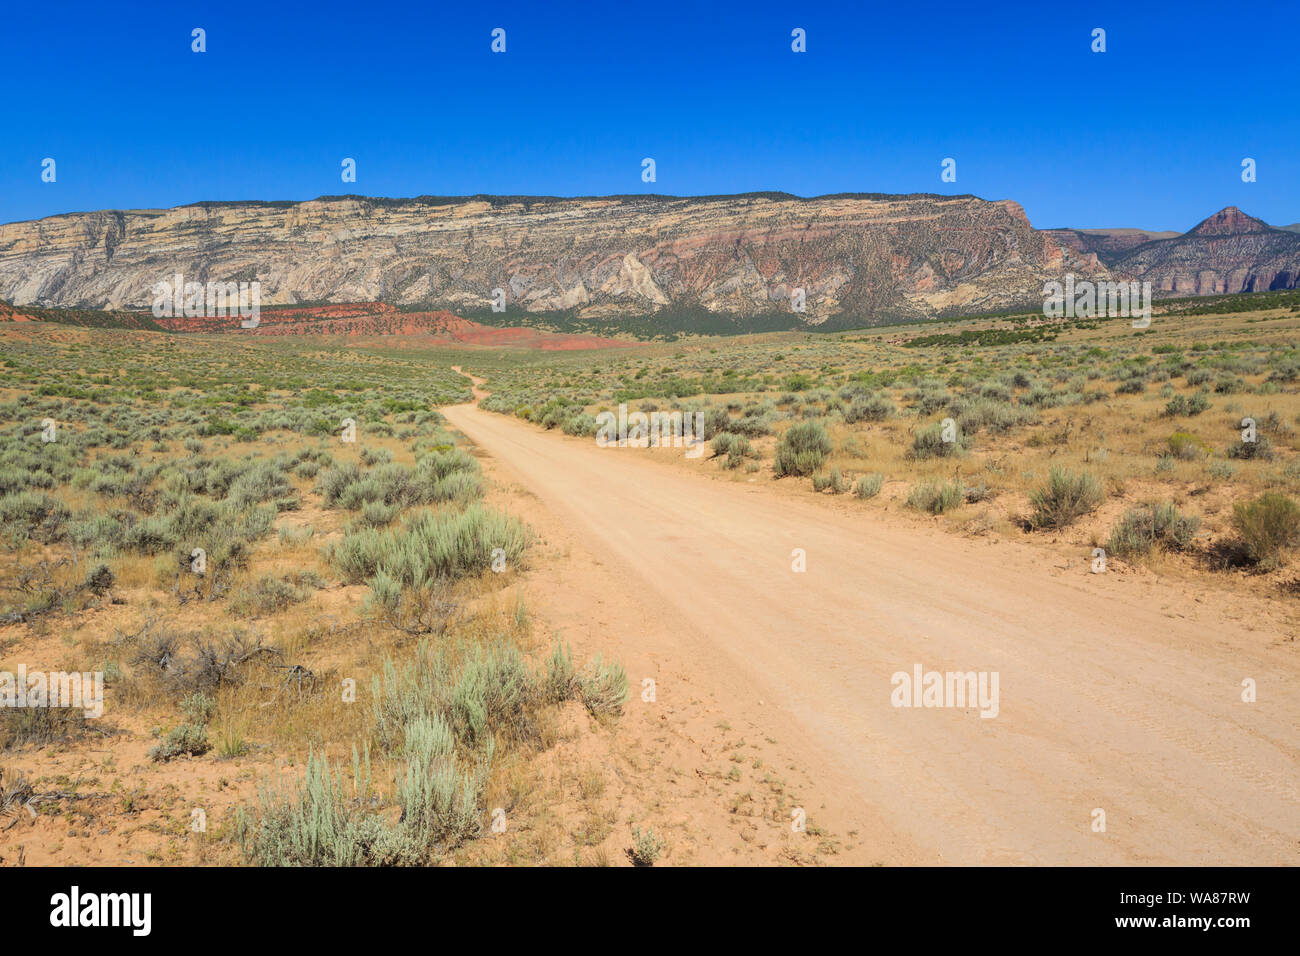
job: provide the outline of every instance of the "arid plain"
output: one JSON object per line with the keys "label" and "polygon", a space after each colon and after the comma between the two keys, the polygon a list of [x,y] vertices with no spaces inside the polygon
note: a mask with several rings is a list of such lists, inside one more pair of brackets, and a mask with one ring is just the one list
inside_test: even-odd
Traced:
{"label": "arid plain", "polygon": [[[6,710],[0,728],[0,863],[21,863],[1026,863],[1295,863],[1297,852],[1296,544],[1300,541],[1298,296],[1282,292],[1162,307],[1144,330],[1123,319],[1053,322],[1027,312],[849,332],[680,337],[676,342],[570,341],[540,331],[504,347],[475,341],[468,326],[406,327],[401,334],[189,335],[25,320],[0,324],[4,360],[0,668],[103,673],[104,716]],[[707,449],[598,447],[596,416],[624,404],[635,411],[700,413]],[[996,717],[975,707],[895,707],[891,679],[914,668],[1000,675]],[[328,807],[329,833],[307,832],[303,820]]]}

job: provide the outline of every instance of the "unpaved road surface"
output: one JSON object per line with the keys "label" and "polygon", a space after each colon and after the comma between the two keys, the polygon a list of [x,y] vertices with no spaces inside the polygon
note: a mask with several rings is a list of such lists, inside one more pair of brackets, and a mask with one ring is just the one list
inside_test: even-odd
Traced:
{"label": "unpaved road surface", "polygon": [[[1040,546],[959,538],[841,501],[730,482],[648,460],[642,450],[596,447],[468,404],[444,409],[446,417],[565,524],[621,586],[611,598],[658,622],[654,660],[673,662],[729,714],[794,747],[822,802],[821,819],[877,848],[869,858],[891,863],[1006,864],[1293,864],[1300,862],[1300,687],[1297,644],[1275,626],[1253,626],[1248,592],[1238,602],[1194,600],[1164,582],[1087,573],[1087,561],[1053,562]],[[984,719],[976,707],[894,707],[891,676],[920,664],[926,670],[998,673],[998,716]],[[1256,681],[1258,701],[1241,701],[1245,678]],[[806,572],[791,569],[795,548],[806,553]],[[1105,832],[1094,831],[1097,809],[1105,812]]]}

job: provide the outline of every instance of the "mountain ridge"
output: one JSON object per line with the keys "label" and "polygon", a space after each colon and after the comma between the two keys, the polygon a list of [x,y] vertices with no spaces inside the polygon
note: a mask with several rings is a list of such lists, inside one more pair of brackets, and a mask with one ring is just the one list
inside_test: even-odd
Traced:
{"label": "mountain ridge", "polygon": [[264,304],[376,301],[451,313],[483,312],[494,302],[529,313],[563,312],[603,320],[696,310],[744,317],[784,313],[806,326],[851,326],[1030,306],[1041,301],[1043,284],[1068,272],[1102,281],[1150,280],[1158,291],[1176,295],[1293,287],[1300,270],[1300,237],[1227,206],[1181,235],[1132,230],[1036,230],[1017,202],[935,194],[841,193],[812,197],[770,191],[703,197],[644,194],[598,197],[471,196],[398,199],[344,196],[297,201],[206,201],[158,210],[102,210],[0,225],[0,298],[21,305],[67,308],[148,309],[154,285],[180,272],[188,282],[259,282]]}

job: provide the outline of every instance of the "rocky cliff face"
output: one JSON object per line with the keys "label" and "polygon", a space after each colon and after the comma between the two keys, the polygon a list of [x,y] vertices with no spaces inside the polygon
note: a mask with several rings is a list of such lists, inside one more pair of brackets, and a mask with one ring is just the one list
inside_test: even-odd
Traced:
{"label": "rocky cliff face", "polygon": [[1078,252],[1095,254],[1100,262],[1108,267],[1139,246],[1155,240],[1175,238],[1180,234],[1176,232],[1154,232],[1130,228],[1111,229],[1047,229],[1042,231],[1057,242]]}
{"label": "rocky cliff face", "polygon": [[[528,197],[423,198],[395,200],[336,197],[298,203],[204,203],[172,209],[80,213],[0,226],[0,297],[13,303],[72,308],[149,308],[155,284],[182,274],[186,282],[260,282],[263,304],[378,302],[465,314],[488,311],[498,289],[508,311],[560,312],[601,319],[700,309],[742,317],[794,312],[807,324],[853,324],[1020,307],[1041,302],[1043,284],[1070,271],[1081,277],[1149,280],[1165,294],[1207,294],[1294,286],[1300,270],[1300,234],[1275,229],[1230,207],[1180,237],[1133,230],[1034,230],[1015,202],[929,195],[838,195],[806,199],[775,193],[691,198],[640,196],[567,199]],[[803,290],[805,310],[794,309],[796,290]]]}
{"label": "rocky cliff face", "polygon": [[1147,243],[1114,261],[1112,269],[1150,281],[1156,294],[1197,295],[1263,291],[1296,287],[1300,276],[1300,234],[1274,228],[1234,207],[1226,207],[1181,236]]}
{"label": "rocky cliff face", "polygon": [[65,307],[149,308],[154,285],[180,272],[188,283],[260,281],[263,303],[378,301],[465,313],[488,310],[496,288],[503,291],[507,310],[572,311],[584,316],[645,315],[662,309],[699,308],[738,315],[791,312],[795,289],[805,290],[804,322],[866,321],[991,310],[1040,301],[1043,282],[1066,271],[1098,276],[1107,274],[1094,255],[1076,251],[1033,229],[1018,204],[967,197],[848,195],[802,199],[781,193],[717,197],[502,198],[380,200],[346,197],[295,203],[206,203],[172,209],[73,214],[0,226],[0,297],[14,303]]}

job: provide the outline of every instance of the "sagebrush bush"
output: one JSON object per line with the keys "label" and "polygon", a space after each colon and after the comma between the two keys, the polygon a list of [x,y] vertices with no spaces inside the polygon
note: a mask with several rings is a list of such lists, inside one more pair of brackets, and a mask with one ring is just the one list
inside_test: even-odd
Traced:
{"label": "sagebrush bush", "polygon": [[874,497],[879,493],[883,485],[884,475],[877,473],[860,476],[854,488],[854,493],[858,498],[863,499]]}
{"label": "sagebrush bush", "polygon": [[57,540],[71,512],[61,499],[43,492],[22,491],[0,497],[0,525],[6,533],[48,541]]}
{"label": "sagebrush bush", "polygon": [[628,684],[624,668],[617,663],[603,664],[598,655],[589,668],[578,677],[578,693],[584,705],[594,716],[601,717],[618,716],[627,697]]}
{"label": "sagebrush bush", "polygon": [[713,458],[729,454],[733,445],[742,438],[729,432],[721,432],[712,438],[710,446]]}
{"label": "sagebrush bush", "polygon": [[149,757],[156,762],[165,762],[180,756],[199,756],[208,752],[211,748],[206,729],[202,724],[186,723],[178,726],[168,733],[164,740],[149,750]]}
{"label": "sagebrush bush", "polygon": [[1252,563],[1268,569],[1278,566],[1285,552],[1300,542],[1300,507],[1292,498],[1277,492],[1266,492],[1250,502],[1237,502],[1234,506],[1232,525],[1239,537],[1246,557]]}
{"label": "sagebrush bush", "polygon": [[919,482],[910,490],[907,502],[907,506],[938,515],[959,507],[964,501],[964,490],[961,481]]}
{"label": "sagebrush bush", "polygon": [[1168,402],[1165,408],[1165,414],[1169,416],[1194,416],[1202,413],[1211,406],[1207,396],[1202,392],[1198,392],[1190,396],[1176,395]]}
{"label": "sagebrush bush", "polygon": [[1103,488],[1095,476],[1087,472],[1074,473],[1063,468],[1053,468],[1046,483],[1030,493],[1030,501],[1033,509],[1030,521],[1032,528],[1050,530],[1064,528],[1082,516],[1096,510],[1105,498]]}
{"label": "sagebrush bush", "polygon": [[626,852],[633,865],[637,867],[652,867],[667,846],[664,840],[655,834],[653,826],[643,831],[639,828],[634,828],[633,833],[634,841],[632,847],[628,848]]}
{"label": "sagebrush bush", "polygon": [[1204,443],[1192,433],[1177,431],[1168,436],[1167,443],[1170,454],[1175,458],[1186,461],[1198,460],[1206,455],[1207,451]]}
{"label": "sagebrush bush", "polygon": [[907,457],[918,460],[922,460],[939,457],[953,457],[963,454],[966,445],[965,436],[958,432],[953,441],[944,441],[942,425],[934,424],[918,430],[914,435],[912,447],[909,451]]}
{"label": "sagebrush bush", "polygon": [[847,490],[847,486],[839,469],[834,467],[825,475],[814,475],[812,482],[814,491],[821,492],[830,489],[833,494],[840,494]]}
{"label": "sagebrush bush", "polygon": [[809,476],[819,469],[832,450],[832,442],[823,425],[818,422],[803,422],[790,427],[782,437],[776,449],[775,469],[777,476]]}
{"label": "sagebrush bush", "polygon": [[70,707],[47,707],[0,707],[0,751],[12,749],[29,744],[42,746],[78,736],[87,726],[83,710]]}
{"label": "sagebrush bush", "polygon": [[[427,840],[436,831],[430,827],[433,782],[412,782],[403,788],[403,796],[414,801],[422,820],[419,828],[404,826],[404,820],[393,823],[380,814],[367,811],[376,796],[371,789],[369,759],[354,752],[351,786],[345,783],[342,771],[335,772],[323,756],[311,752],[302,778],[293,786],[261,787],[257,814],[241,809],[237,816],[237,831],[243,852],[250,861],[263,866],[413,866],[429,863],[433,848]],[[463,807],[457,807],[457,817],[463,816]],[[445,786],[445,775],[437,782]]]}
{"label": "sagebrush bush", "polygon": [[1257,434],[1254,441],[1236,440],[1224,450],[1228,458],[1241,460],[1254,460],[1271,461],[1276,457],[1271,439],[1267,435]]}
{"label": "sagebrush bush", "polygon": [[1106,546],[1108,552],[1127,558],[1145,555],[1155,548],[1171,551],[1184,551],[1190,548],[1201,522],[1198,518],[1181,514],[1172,502],[1153,502],[1129,509],[1113,528]]}
{"label": "sagebrush bush", "polygon": [[997,433],[1037,421],[1039,415],[1034,409],[1011,404],[1004,399],[983,396],[975,399],[961,399],[950,404],[950,409],[961,434],[974,433],[982,428],[992,433]]}
{"label": "sagebrush bush", "polygon": [[845,422],[850,424],[865,421],[877,422],[886,420],[894,414],[896,410],[893,402],[883,395],[860,395],[852,399],[851,404],[843,411]]}
{"label": "sagebrush bush", "polygon": [[533,735],[533,679],[520,652],[511,645],[501,643],[488,647],[477,645],[474,653],[463,663],[461,671],[451,691],[447,709],[449,723],[456,738],[467,746],[480,745],[497,736],[512,740],[525,740]]}
{"label": "sagebrush bush", "polygon": [[309,590],[296,585],[285,577],[262,576],[252,584],[240,588],[232,595],[230,609],[238,617],[256,617],[278,613],[306,599],[309,595]]}
{"label": "sagebrush bush", "polygon": [[577,691],[578,683],[577,674],[568,648],[557,641],[556,645],[538,680],[538,697],[543,704],[559,704],[572,698]]}
{"label": "sagebrush bush", "polygon": [[349,534],[332,551],[332,559],[351,583],[364,582],[380,571],[407,588],[421,588],[437,577],[457,578],[485,571],[491,567],[493,550],[501,548],[510,567],[522,558],[529,536],[523,525],[510,515],[475,503],[463,511],[447,510],[418,512],[397,528],[388,530],[362,529]]}

